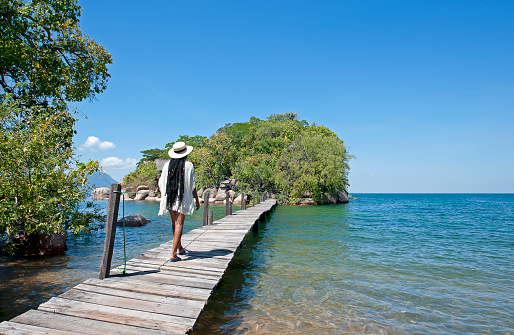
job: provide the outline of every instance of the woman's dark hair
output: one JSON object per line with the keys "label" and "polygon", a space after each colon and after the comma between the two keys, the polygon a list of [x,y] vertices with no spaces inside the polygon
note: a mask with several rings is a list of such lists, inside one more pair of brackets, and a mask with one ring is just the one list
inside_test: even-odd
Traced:
{"label": "woman's dark hair", "polygon": [[185,157],[178,159],[170,159],[168,170],[166,189],[166,194],[167,198],[166,207],[169,211],[172,209],[175,202],[178,198],[179,206],[182,202],[184,193],[184,184],[185,162]]}

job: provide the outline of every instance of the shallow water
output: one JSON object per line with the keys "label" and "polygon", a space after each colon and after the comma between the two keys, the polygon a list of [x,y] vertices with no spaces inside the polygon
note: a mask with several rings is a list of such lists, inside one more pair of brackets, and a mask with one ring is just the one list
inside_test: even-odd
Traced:
{"label": "shallow water", "polygon": [[263,230],[245,240],[245,246],[238,254],[224,279],[195,326],[195,334],[339,334],[343,333],[368,334],[425,334],[514,333],[514,195],[362,195],[347,205],[312,207],[279,207]]}
{"label": "shallow water", "polygon": [[[514,195],[494,195],[360,194],[347,205],[308,207],[293,207],[279,206],[259,232],[248,235],[195,326],[195,334],[464,334],[475,333],[513,334],[514,327]],[[0,270],[2,301],[2,316],[19,314],[20,310],[31,308],[89,277],[98,277],[104,236],[100,232],[94,236],[68,242],[69,250],[65,256],[42,260],[3,262]],[[157,204],[140,203],[141,207],[125,214],[142,214],[155,221],[142,228],[127,228],[128,259],[171,239],[169,219],[157,217]],[[186,231],[201,225],[201,211],[186,220]],[[115,247],[115,265],[123,264],[120,244]],[[217,217],[222,217],[223,206],[219,206]]]}

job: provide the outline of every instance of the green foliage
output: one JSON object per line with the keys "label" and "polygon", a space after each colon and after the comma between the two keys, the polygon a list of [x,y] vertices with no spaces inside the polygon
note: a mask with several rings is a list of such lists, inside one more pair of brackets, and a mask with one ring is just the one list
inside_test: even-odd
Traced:
{"label": "green foliage", "polygon": [[157,159],[169,159],[168,153],[168,150],[164,150],[156,148],[152,149],[150,149],[141,151],[142,155],[143,153],[143,157],[138,164],[138,168],[141,163],[146,162],[152,162],[156,160]]}
{"label": "green foliage", "polygon": [[91,204],[83,205],[89,190],[85,187],[88,175],[98,169],[98,162],[79,163],[74,155],[73,142],[75,119],[68,109],[67,102],[93,98],[105,89],[109,76],[106,66],[113,61],[105,49],[80,31],[79,20],[81,10],[76,0],[0,0],[0,104],[1,108],[0,161],[0,228],[11,239],[18,234],[27,235],[36,232],[43,234],[58,232],[78,234],[90,231],[92,223],[103,219],[98,209]]}
{"label": "green foliage", "polygon": [[157,169],[153,161],[145,161],[147,162],[140,161],[137,166],[136,170],[128,174],[123,178],[123,182],[124,186],[129,187],[136,187],[140,185],[146,185],[150,187],[155,189],[157,186],[157,181],[160,175],[160,173]]}
{"label": "green foliage", "polygon": [[46,106],[50,101],[55,107],[66,108],[66,101],[80,101],[87,98],[91,98],[105,90],[108,78],[107,65],[112,62],[111,57],[103,47],[80,31],[79,20],[81,9],[76,0],[0,0],[0,30],[1,34],[0,51],[0,103],[10,98],[24,106],[41,105]]}
{"label": "green foliage", "polygon": [[[348,182],[349,160],[352,156],[348,154],[342,140],[333,132],[326,127],[310,124],[293,113],[288,113],[281,115],[274,114],[263,120],[253,117],[246,123],[227,124],[209,138],[182,136],[178,139],[196,147],[188,158],[195,166],[197,185],[202,186],[217,186],[222,179],[233,178],[237,179],[240,186],[249,190],[263,190],[275,192],[282,199],[292,204],[296,203],[303,197],[308,196],[319,202],[328,194],[333,194],[338,189],[346,189]],[[172,142],[165,147],[171,148]]]}
{"label": "green foliage", "polygon": [[27,111],[7,104],[0,104],[0,230],[12,238],[21,233],[30,234],[37,231],[44,234],[65,232],[76,234],[88,232],[91,228],[90,223],[104,220],[95,207],[88,203],[85,209],[83,205],[89,191],[85,187],[88,175],[98,170],[98,163],[90,161],[86,164],[78,162],[74,156],[72,142],[75,119],[70,113],[50,111],[35,107],[30,110],[30,121],[20,117]]}

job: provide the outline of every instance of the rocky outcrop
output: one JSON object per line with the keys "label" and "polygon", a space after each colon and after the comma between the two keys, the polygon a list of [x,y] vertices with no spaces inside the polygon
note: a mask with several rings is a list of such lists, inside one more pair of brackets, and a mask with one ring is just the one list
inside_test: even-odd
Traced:
{"label": "rocky outcrop", "polygon": [[209,188],[204,189],[204,191],[200,193],[202,196],[203,198],[203,195],[206,193],[204,192],[209,192],[209,196],[210,198],[214,198],[216,197],[217,189],[213,187],[209,187]]}
{"label": "rocky outcrop", "polygon": [[233,200],[233,204],[240,205],[242,202],[242,194],[240,194]]}
{"label": "rocky outcrop", "polygon": [[34,256],[49,256],[62,254],[67,250],[66,239],[67,233],[59,233],[43,234],[39,232],[34,232],[30,234],[21,233],[15,237],[7,246],[12,245],[13,252],[17,256],[27,257]]}
{"label": "rocky outcrop", "polygon": [[102,187],[100,188],[96,188],[92,191],[91,195],[91,199],[96,200],[104,200],[109,199],[110,193],[110,189],[106,187]]}
{"label": "rocky outcrop", "polygon": [[349,201],[349,195],[347,191],[343,189],[344,190],[338,189],[337,192],[338,200],[337,198],[338,203],[348,203]]}
{"label": "rocky outcrop", "polygon": [[305,196],[296,200],[299,205],[317,205],[332,204],[349,203],[349,196],[346,190],[342,189],[338,189],[332,193],[327,192],[323,196],[319,201],[314,201],[310,196],[310,194],[305,194]]}
{"label": "rocky outcrop", "polygon": [[123,218],[116,222],[117,226],[123,226],[123,220],[125,220],[125,226],[128,227],[140,227],[146,225],[146,223],[150,222],[152,221],[145,218],[141,215],[131,215]]}
{"label": "rocky outcrop", "polygon": [[135,201],[139,201],[144,200],[149,196],[150,192],[150,190],[146,189],[147,190],[142,189],[144,190],[138,190],[134,199]]}

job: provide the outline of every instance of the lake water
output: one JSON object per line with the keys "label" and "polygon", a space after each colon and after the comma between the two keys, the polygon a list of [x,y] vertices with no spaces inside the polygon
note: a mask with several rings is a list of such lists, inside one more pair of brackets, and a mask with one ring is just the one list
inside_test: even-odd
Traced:
{"label": "lake water", "polygon": [[[195,326],[195,334],[467,334],[472,333],[514,334],[514,194],[358,194],[349,204],[311,207],[293,207],[279,206],[259,232],[248,235]],[[94,236],[68,242],[69,250],[65,256],[43,260],[19,261],[4,259],[1,267],[2,319],[7,319],[56,295],[87,278],[97,277],[103,245],[103,236],[100,232]],[[140,213],[156,220],[144,227],[127,229],[127,248],[129,259],[170,239],[169,220],[155,216],[157,204],[127,203],[131,214]],[[186,230],[201,225],[201,211],[188,219]],[[114,264],[121,264],[123,256],[117,244]],[[225,208],[219,206],[218,217]]]}

